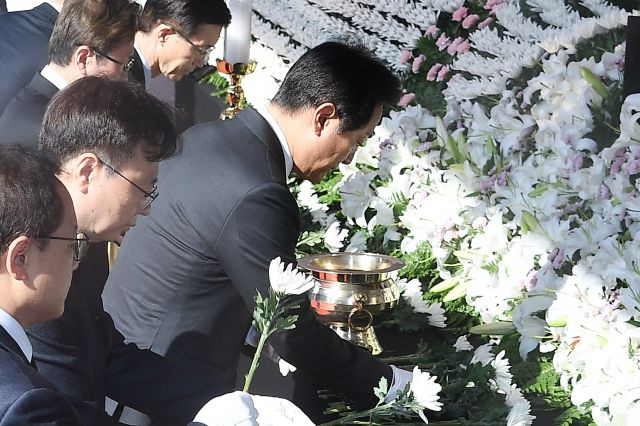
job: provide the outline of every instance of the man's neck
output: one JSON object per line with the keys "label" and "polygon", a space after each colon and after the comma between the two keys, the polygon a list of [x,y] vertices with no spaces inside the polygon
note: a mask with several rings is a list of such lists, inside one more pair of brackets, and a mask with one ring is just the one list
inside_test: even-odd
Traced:
{"label": "man's neck", "polygon": [[159,63],[156,51],[157,43],[157,38],[156,38],[153,30],[147,33],[140,31],[137,32],[135,38],[135,45],[141,55],[144,56],[144,59],[149,66],[151,71],[151,77],[157,77],[160,73]]}
{"label": "man's neck", "polygon": [[81,77],[77,73],[75,69],[71,66],[61,66],[51,62],[47,65],[52,71],[60,77],[68,84],[69,84]]}
{"label": "man's neck", "polygon": [[52,5],[55,9],[59,11],[61,10],[64,3],[64,0],[47,0],[46,2]]}

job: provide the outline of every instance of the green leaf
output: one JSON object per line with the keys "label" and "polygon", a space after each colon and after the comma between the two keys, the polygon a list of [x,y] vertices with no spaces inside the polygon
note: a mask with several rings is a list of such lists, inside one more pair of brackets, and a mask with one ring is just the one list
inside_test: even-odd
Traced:
{"label": "green leaf", "polygon": [[483,335],[506,335],[514,333],[516,329],[512,322],[501,321],[497,321],[497,322],[479,325],[470,328],[468,332],[472,334]]}
{"label": "green leaf", "polygon": [[[538,221],[533,214],[527,211],[523,211],[522,214],[522,223],[527,226],[526,227],[526,231],[523,231],[523,234],[529,231],[534,229],[538,226],[539,222]],[[521,225],[522,229],[523,228],[525,227]]]}
{"label": "green leaf", "polygon": [[462,281],[448,293],[444,296],[443,301],[448,302],[464,297],[470,285],[470,281]]}
{"label": "green leaf", "polygon": [[580,72],[582,76],[592,87],[602,98],[608,98],[608,91],[606,87],[598,77],[594,75],[592,71],[585,67],[581,67]]}
{"label": "green leaf", "polygon": [[547,184],[541,184],[536,187],[536,188],[529,192],[528,196],[532,198],[535,198],[540,196],[549,189],[550,186]]}
{"label": "green leaf", "polygon": [[384,400],[388,392],[388,384],[387,380],[383,375],[380,380],[378,386],[379,387],[374,387],[374,394],[378,397],[380,401]]}
{"label": "green leaf", "polygon": [[459,281],[459,277],[455,276],[444,280],[429,289],[429,292],[435,293],[442,292],[446,291],[458,285]]}

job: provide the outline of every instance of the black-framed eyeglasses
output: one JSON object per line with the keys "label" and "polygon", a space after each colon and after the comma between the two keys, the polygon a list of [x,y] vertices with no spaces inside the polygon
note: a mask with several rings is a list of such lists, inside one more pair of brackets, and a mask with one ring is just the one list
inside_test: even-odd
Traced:
{"label": "black-framed eyeglasses", "polygon": [[214,46],[209,46],[205,48],[206,47],[196,45],[183,34],[179,31],[174,28],[173,30],[183,39],[189,43],[193,48],[195,48],[198,53],[204,61],[205,62],[207,62],[210,55],[213,51],[214,50]]}
{"label": "black-framed eyeglasses", "polygon": [[153,186],[152,192],[148,192],[132,181],[125,176],[116,169],[110,165],[99,158],[97,159],[116,174],[124,179],[144,194],[143,205],[142,203],[141,209],[143,210],[147,209],[158,196],[159,192],[155,183]]}
{"label": "black-framed eyeglasses", "polygon": [[94,48],[91,49],[97,54],[112,62],[117,64],[121,66],[124,73],[127,73],[135,63],[135,58],[133,57],[129,58],[129,60],[125,63],[123,63],[98,50]]}
{"label": "black-framed eyeglasses", "polygon": [[62,237],[48,236],[44,236],[38,235],[31,238],[55,240],[72,241],[76,242],[73,245],[73,260],[80,262],[84,258],[88,250],[89,246],[90,238],[83,233],[77,233],[76,238]]}

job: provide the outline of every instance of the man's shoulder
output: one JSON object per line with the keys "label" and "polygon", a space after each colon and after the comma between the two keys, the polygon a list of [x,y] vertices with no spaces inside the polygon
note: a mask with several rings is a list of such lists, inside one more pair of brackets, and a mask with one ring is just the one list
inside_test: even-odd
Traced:
{"label": "man's shoulder", "polygon": [[31,390],[40,388],[53,389],[53,386],[45,379],[32,367],[24,361],[3,347],[0,350],[0,377],[3,377],[0,381],[0,401],[9,401],[13,395],[15,400],[22,394]]}
{"label": "man's shoulder", "polygon": [[18,143],[35,147],[37,144],[37,140],[46,108],[51,99],[40,91],[35,89],[31,84],[21,89],[11,102],[7,106],[0,116],[0,133],[4,134],[3,141],[6,143]]}

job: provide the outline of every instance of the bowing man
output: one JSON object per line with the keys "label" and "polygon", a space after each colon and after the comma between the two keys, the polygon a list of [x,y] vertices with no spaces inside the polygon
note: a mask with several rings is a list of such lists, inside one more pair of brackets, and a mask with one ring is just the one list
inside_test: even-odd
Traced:
{"label": "bowing man", "polygon": [[222,28],[230,24],[231,14],[223,0],[147,0],[140,18],[140,27],[135,39],[135,64],[130,73],[130,79],[143,85],[148,84],[151,78],[163,75],[171,80],[178,81],[188,74],[206,64],[210,54],[219,38]]}
{"label": "bowing man", "polygon": [[63,4],[63,0],[48,0],[32,9],[28,10],[5,13],[0,13],[0,27],[2,31],[2,37],[0,37],[0,115],[4,110],[6,106],[20,90],[28,84],[32,76],[48,62],[48,44],[56,18]]}
{"label": "bowing man", "polygon": [[[327,42],[309,50],[291,67],[275,97],[266,109],[258,110],[248,107],[233,120],[196,125],[184,133],[185,144],[183,154],[163,164],[159,174],[159,189],[163,194],[149,217],[142,220],[126,237],[103,294],[103,299],[119,330],[130,340],[166,357],[187,375],[205,377],[230,389],[234,387],[238,358],[251,324],[256,289],[265,295],[269,287],[269,262],[278,256],[286,262],[295,262],[295,249],[300,229],[299,209],[286,181],[292,172],[313,182],[319,182],[325,174],[340,163],[350,161],[360,143],[370,136],[381,118],[383,105],[394,105],[401,95],[398,78],[363,47],[340,42]],[[269,340],[280,356],[323,386],[340,391],[364,407],[374,406],[378,401],[372,390],[383,376],[402,389],[407,382],[407,372],[392,368],[341,338],[317,320],[307,297],[303,294],[296,329],[274,334]]]}
{"label": "bowing man", "polygon": [[46,107],[53,95],[73,81],[88,75],[96,75],[117,79],[127,79],[127,73],[133,62],[133,44],[138,22],[139,5],[126,0],[67,0],[55,24],[49,46],[49,63],[40,70],[30,75],[31,81],[15,97],[8,105],[0,117],[0,131],[6,143],[36,144]]}

